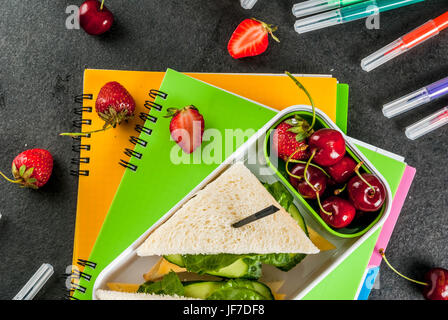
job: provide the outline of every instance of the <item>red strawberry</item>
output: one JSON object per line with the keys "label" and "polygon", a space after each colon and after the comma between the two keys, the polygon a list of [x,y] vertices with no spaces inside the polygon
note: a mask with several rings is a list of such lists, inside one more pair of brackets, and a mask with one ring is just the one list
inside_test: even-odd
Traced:
{"label": "red strawberry", "polygon": [[12,173],[15,179],[15,180],[10,179],[0,172],[1,175],[7,180],[13,183],[21,184],[23,187],[27,187],[37,189],[45,185],[48,181],[51,175],[53,166],[53,158],[49,151],[42,149],[30,149],[19,154],[12,162]]}
{"label": "red strawberry", "polygon": [[126,89],[118,82],[107,82],[101,89],[96,100],[95,109],[99,117],[105,121],[105,123],[102,129],[89,132],[79,133],[64,133],[59,135],[79,136],[101,131],[114,127],[120,124],[123,120],[127,120],[133,117],[136,105],[134,99]]}
{"label": "red strawberry", "polygon": [[289,156],[296,152],[292,158],[296,160],[303,160],[308,158],[309,154],[305,140],[311,132],[308,132],[310,126],[306,120],[305,120],[297,115],[284,121],[277,126],[274,132],[273,139],[273,146],[279,157],[286,161]]}
{"label": "red strawberry", "polygon": [[106,122],[105,126],[110,125],[114,127],[119,124],[124,120],[126,120],[132,117],[135,110],[135,101],[126,89],[118,82],[107,82],[101,89],[97,97],[95,107],[97,114]]}
{"label": "red strawberry", "polygon": [[204,119],[196,107],[190,105],[181,109],[173,108],[167,108],[168,113],[165,117],[167,118],[172,117],[169,129],[173,139],[187,154],[192,153],[195,149],[201,145],[204,131]]}
{"label": "red strawberry", "polygon": [[236,59],[246,57],[258,55],[266,51],[269,43],[269,39],[268,34],[270,34],[275,41],[280,42],[278,38],[272,33],[277,30],[277,28],[258,20],[252,18],[243,20],[234,31],[228,43],[228,51],[232,57]]}

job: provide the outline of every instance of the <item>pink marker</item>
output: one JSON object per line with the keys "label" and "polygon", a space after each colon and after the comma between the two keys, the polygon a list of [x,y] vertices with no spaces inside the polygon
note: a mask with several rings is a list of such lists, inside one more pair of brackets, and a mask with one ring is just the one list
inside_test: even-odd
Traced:
{"label": "pink marker", "polygon": [[434,130],[443,126],[444,125],[448,124],[448,107],[445,107],[437,112],[411,125],[406,128],[405,133],[409,139],[414,140]]}

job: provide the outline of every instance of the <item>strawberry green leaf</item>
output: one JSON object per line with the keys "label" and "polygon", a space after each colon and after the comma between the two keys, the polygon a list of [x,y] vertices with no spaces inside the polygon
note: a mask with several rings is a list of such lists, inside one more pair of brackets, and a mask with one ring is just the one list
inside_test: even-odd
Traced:
{"label": "strawberry green leaf", "polygon": [[23,176],[26,170],[26,166],[24,165],[22,165],[19,170],[19,172],[20,176],[24,177]]}
{"label": "strawberry green leaf", "polygon": [[304,131],[301,132],[296,134],[295,138],[297,142],[301,142],[304,141],[307,137],[307,133]]}
{"label": "strawberry green leaf", "polygon": [[24,179],[28,179],[32,174],[34,171],[34,167],[30,167],[32,168],[27,169],[22,176]]}
{"label": "strawberry green leaf", "polygon": [[12,173],[15,178],[19,177],[18,176],[18,171],[16,166],[13,162],[12,167]]}
{"label": "strawberry green leaf", "polygon": [[32,184],[38,181],[37,180],[36,178],[31,178],[26,181],[31,184]]}
{"label": "strawberry green leaf", "polygon": [[163,117],[168,118],[173,117],[177,112],[178,114],[179,109],[175,108],[168,108],[167,110],[167,114]]}
{"label": "strawberry green leaf", "polygon": [[286,131],[298,134],[301,133],[305,132],[306,131],[302,128],[304,127],[292,127],[290,128]]}

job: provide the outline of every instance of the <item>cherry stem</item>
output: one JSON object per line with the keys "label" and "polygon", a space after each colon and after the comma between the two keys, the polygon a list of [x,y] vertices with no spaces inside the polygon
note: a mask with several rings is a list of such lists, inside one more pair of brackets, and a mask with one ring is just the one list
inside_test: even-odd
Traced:
{"label": "cherry stem", "polygon": [[100,7],[100,11],[103,10],[105,0],[102,0]]}
{"label": "cherry stem", "polygon": [[113,127],[112,125],[108,124],[107,126],[101,129],[96,130],[88,132],[72,133],[64,133],[58,134],[61,136],[72,136],[70,137],[86,136],[84,135],[100,132],[105,131]]}
{"label": "cherry stem", "polygon": [[359,163],[358,163],[354,170],[355,172],[362,181],[369,186],[370,189],[372,190],[373,194],[372,196],[375,195],[375,190],[373,186],[366,181],[366,180],[359,172],[360,167],[364,164],[363,163],[362,161]]}
{"label": "cherry stem", "polygon": [[343,187],[338,189],[334,190],[334,195],[338,195],[344,191],[346,189],[347,185],[346,183]]}
{"label": "cherry stem", "polygon": [[318,192],[315,187],[311,184],[307,177],[307,171],[310,164],[315,155],[317,150],[314,150],[311,155],[306,164],[304,171],[304,178],[306,182],[312,189],[314,191],[318,193]]}
{"label": "cherry stem", "polygon": [[315,124],[316,118],[315,105],[313,100],[311,96],[305,87],[291,74],[287,71],[285,71],[285,74],[292,79],[295,83],[307,96],[311,104],[313,112],[313,117],[312,122],[308,130],[307,131],[308,134],[312,131]]}
{"label": "cherry stem", "polygon": [[[287,174],[297,179],[302,180],[303,177],[302,176],[298,176],[293,174],[289,171],[289,163],[293,161],[292,158],[297,152],[305,150],[308,146],[304,146],[306,147],[300,147],[291,154],[288,158],[286,162],[286,170]],[[294,161],[296,161],[295,159]],[[305,163],[304,161],[303,163]]]}
{"label": "cherry stem", "polygon": [[316,191],[316,196],[320,210],[327,215],[330,216],[332,215],[332,213],[325,210],[322,205],[320,199],[319,192]]}
{"label": "cherry stem", "polygon": [[0,174],[3,178],[12,183],[20,183],[23,181],[19,180],[13,180],[9,178],[4,174],[0,171]]}
{"label": "cherry stem", "polygon": [[383,259],[386,263],[390,269],[400,276],[407,280],[421,285],[428,286],[429,284],[427,283],[418,281],[405,276],[399,272],[390,264],[385,255],[384,250],[383,248],[379,249],[379,252]]}
{"label": "cherry stem", "polygon": [[[330,177],[330,176],[324,169],[317,165],[312,163],[310,163],[310,165],[318,169],[324,173],[329,179]],[[288,162],[293,163],[298,163],[305,164],[308,162],[297,160],[292,159]]]}

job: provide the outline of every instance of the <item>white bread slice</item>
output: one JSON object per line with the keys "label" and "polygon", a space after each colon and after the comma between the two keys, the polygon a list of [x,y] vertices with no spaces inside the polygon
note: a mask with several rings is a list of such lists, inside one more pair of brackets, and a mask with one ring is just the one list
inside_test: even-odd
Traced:
{"label": "white bread slice", "polygon": [[172,296],[168,295],[161,295],[141,293],[136,293],[122,292],[106,290],[98,289],[96,292],[96,297],[100,300],[201,300],[196,298],[183,297],[175,295]]}
{"label": "white bread slice", "polygon": [[[315,254],[320,250],[314,245],[287,211],[282,208],[255,176],[242,163],[236,163],[229,168],[214,181],[209,184],[186,203],[170,218],[153,232],[137,250],[137,254],[142,256],[178,254],[217,254],[221,253],[236,254],[296,253]],[[274,205],[281,210],[269,216],[258,220],[239,228],[232,228],[232,224],[269,206]]]}

